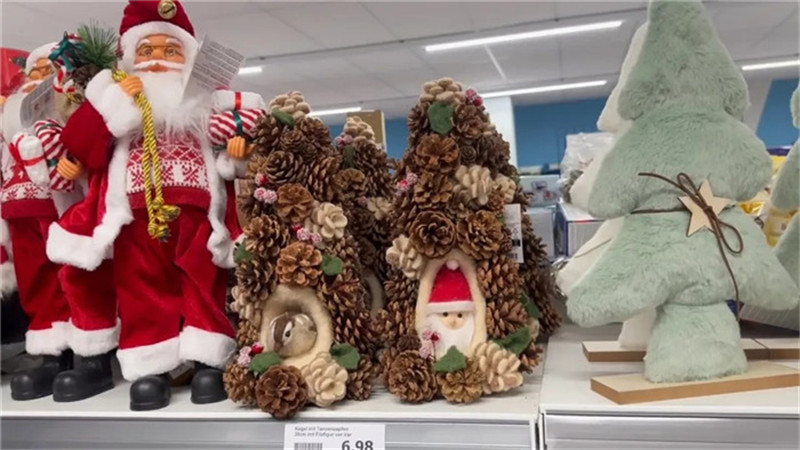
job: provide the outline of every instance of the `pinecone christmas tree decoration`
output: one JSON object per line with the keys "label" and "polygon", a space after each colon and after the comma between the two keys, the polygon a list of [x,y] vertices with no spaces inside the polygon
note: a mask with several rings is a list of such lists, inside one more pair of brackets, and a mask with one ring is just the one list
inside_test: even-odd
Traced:
{"label": "pinecone christmas tree decoration", "polygon": [[406,350],[397,355],[393,360],[387,376],[387,387],[390,392],[402,400],[409,403],[419,403],[431,401],[438,392],[437,380],[434,374],[432,362],[422,358],[417,350]]}
{"label": "pinecone christmas tree decoration", "polygon": [[537,306],[541,314],[539,319],[540,327],[540,336],[545,337],[549,336],[560,327],[562,319],[560,314],[551,302],[563,299],[563,294],[555,283],[555,275],[550,266],[540,238],[534,234],[531,218],[527,215],[523,215],[522,225],[523,229],[523,253],[525,261],[520,267],[520,273],[523,278],[524,284],[531,299]]}
{"label": "pinecone christmas tree decoration", "polygon": [[271,367],[263,374],[259,378],[255,387],[255,392],[257,404],[260,409],[281,420],[292,418],[296,413],[300,411],[308,400],[308,388],[301,374],[300,370],[292,366],[275,365]]}
{"label": "pinecone christmas tree decoration", "polygon": [[227,365],[223,376],[223,380],[229,399],[235,403],[246,406],[256,406],[257,402],[256,395],[256,386],[257,382],[256,378],[249,368],[238,365],[235,360]]}
{"label": "pinecone christmas tree decoration", "polygon": [[438,372],[436,375],[436,380],[443,397],[447,400],[454,403],[470,403],[481,397],[483,393],[483,388],[487,378],[477,361],[469,360],[465,368],[452,372]]}

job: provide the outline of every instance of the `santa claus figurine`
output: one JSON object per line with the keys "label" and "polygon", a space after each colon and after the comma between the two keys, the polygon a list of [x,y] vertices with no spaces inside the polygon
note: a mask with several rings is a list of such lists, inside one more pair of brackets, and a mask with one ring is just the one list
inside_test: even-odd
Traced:
{"label": "santa claus figurine", "polygon": [[427,313],[422,334],[423,347],[437,359],[441,358],[453,345],[464,354],[469,354],[475,331],[475,307],[470,290],[469,284],[464,274],[459,268],[458,264],[454,259],[441,268],[436,275],[427,305]]}
{"label": "santa claus figurine", "polygon": [[193,28],[180,2],[172,0],[128,2],[120,28],[121,71],[103,70],[87,86],[84,104],[70,117],[61,139],[86,170],[103,174],[92,178],[86,200],[72,208],[50,231],[47,254],[54,260],[92,271],[113,251],[115,283],[121,326],[118,356],[124,378],[133,382],[130,389],[130,408],[137,411],[165,407],[171,400],[167,373],[185,361],[195,362],[196,368],[191,390],[193,403],[210,403],[226,399],[221,370],[235,350],[234,331],[224,312],[227,272],[221,268],[233,266],[234,239],[241,233],[236,218],[232,187],[218,172],[212,141],[227,136],[227,148],[221,151],[225,158],[242,159],[248,155],[244,137],[262,110],[246,101],[244,95],[236,95],[230,122],[223,121],[211,93],[186,98],[182,95],[198,49]]}

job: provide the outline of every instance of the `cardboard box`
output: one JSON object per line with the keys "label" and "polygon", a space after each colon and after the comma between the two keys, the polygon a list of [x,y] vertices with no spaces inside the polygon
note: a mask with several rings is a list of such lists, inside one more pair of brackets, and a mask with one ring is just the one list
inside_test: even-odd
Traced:
{"label": "cardboard box", "polygon": [[549,175],[524,175],[520,176],[520,184],[524,192],[532,196],[530,206],[549,206],[558,204],[560,200],[561,196],[559,185],[559,175],[555,174]]}
{"label": "cardboard box", "polygon": [[557,254],[570,257],[574,255],[577,250],[594,235],[604,221],[595,218],[585,211],[573,205],[562,202],[559,203],[556,215],[555,238]]}

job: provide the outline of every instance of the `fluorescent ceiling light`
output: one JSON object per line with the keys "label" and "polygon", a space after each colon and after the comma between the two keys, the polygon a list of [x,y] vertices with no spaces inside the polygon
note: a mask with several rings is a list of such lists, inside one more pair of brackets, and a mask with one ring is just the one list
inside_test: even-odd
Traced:
{"label": "fluorescent ceiling light", "polygon": [[323,116],[330,115],[343,114],[353,112],[358,112],[362,110],[362,106],[354,106],[356,107],[351,107],[332,109],[325,110],[311,111],[309,115],[314,116]]}
{"label": "fluorescent ceiling light", "polygon": [[457,49],[462,48],[487,45],[539,38],[557,36],[610,29],[619,28],[623,22],[622,20],[603,22],[581,25],[562,27],[513,34],[490,37],[466,40],[425,46],[426,52],[432,52]]}
{"label": "fluorescent ceiling light", "polygon": [[597,81],[592,81],[536,87],[502,91],[492,92],[480,95],[485,99],[489,98],[518,95],[542,93],[548,92],[595,87],[607,85],[607,80],[595,80]]}
{"label": "fluorescent ceiling light", "polygon": [[750,71],[772,69],[789,67],[800,66],[800,59],[793,60],[777,61],[772,62],[753,64],[741,66],[743,71]]}
{"label": "fluorescent ceiling light", "polygon": [[263,67],[261,66],[253,66],[249,67],[243,67],[239,69],[238,74],[241,75],[248,75],[262,73],[263,71]]}

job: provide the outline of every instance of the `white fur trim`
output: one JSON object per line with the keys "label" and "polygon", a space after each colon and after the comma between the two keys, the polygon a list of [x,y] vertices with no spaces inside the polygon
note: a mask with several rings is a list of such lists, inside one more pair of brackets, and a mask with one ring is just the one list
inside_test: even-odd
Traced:
{"label": "white fur trim", "polygon": [[17,285],[14,266],[12,261],[8,261],[0,264],[0,294],[5,299],[7,294],[11,294],[17,289]]}
{"label": "white fur trim", "polygon": [[248,162],[248,158],[238,159],[233,158],[224,150],[218,154],[216,161],[216,168],[218,173],[224,180],[231,181],[237,178],[243,178],[246,172]]}
{"label": "white fur trim", "polygon": [[103,118],[109,131],[114,136],[118,138],[125,136],[133,131],[141,129],[141,113],[137,107],[134,100],[122,90],[112,77],[112,72],[107,69],[100,72],[89,82],[85,91],[85,97]]}
{"label": "white fur trim", "polygon": [[25,72],[28,73],[35,67],[37,61],[42,58],[49,58],[52,51],[58,44],[58,42],[50,42],[52,43],[45,44],[37,48],[30,52],[26,59]]}
{"label": "white fur trim", "polygon": [[599,130],[614,133],[621,131],[621,128],[625,128],[625,120],[619,115],[618,108],[619,97],[627,82],[628,76],[633,69],[640,56],[645,39],[647,35],[648,23],[645,23],[636,30],[620,70],[619,78],[617,84],[608,98],[605,106],[599,117],[597,125]]}
{"label": "white fur trim", "polygon": [[58,355],[68,348],[67,336],[68,330],[68,326],[67,322],[52,322],[51,328],[39,330],[30,330],[26,332],[26,351],[32,355]]}
{"label": "white fur trim", "polygon": [[475,311],[475,306],[473,301],[449,301],[447,302],[438,302],[428,303],[427,312],[430,314],[434,313],[437,314],[448,312],[463,311]]}
{"label": "white fur trim", "polygon": [[211,199],[207,216],[212,228],[212,232],[207,242],[207,249],[211,252],[213,263],[219,267],[232,269],[235,265],[233,259],[234,243],[224,221],[227,210],[227,193],[225,184],[217,172],[214,153],[207,138],[203,138],[201,144],[207,170],[207,177],[209,181],[209,188]]}
{"label": "white fur trim", "polygon": [[196,39],[185,30],[174,24],[162,21],[152,21],[129,28],[120,38],[120,47],[123,53],[120,67],[129,72],[133,71],[137,47],[140,41],[148,36],[159,34],[165,34],[179,39],[183,45],[184,49],[184,55],[186,62],[186,67],[192,67],[199,45]]}
{"label": "white fur trim", "polygon": [[118,319],[116,326],[110,328],[94,330],[83,330],[75,326],[70,319],[67,338],[69,346],[76,354],[84,357],[93,356],[105,353],[117,347],[119,342],[120,323]]}
{"label": "white fur trim", "polygon": [[191,326],[187,326],[182,331],[179,338],[179,357],[185,361],[196,361],[214,367],[223,368],[227,363],[236,350],[236,341],[232,338],[223,334],[210,332]]}
{"label": "white fur trim", "polygon": [[24,162],[39,159],[37,163],[30,165],[25,165],[25,170],[28,176],[33,183],[39,186],[49,186],[49,171],[44,156],[44,151],[42,143],[37,137],[23,133],[19,133],[12,138],[12,142],[17,143],[17,147],[21,158]]}
{"label": "white fur trim", "polygon": [[435,278],[441,267],[445,265],[447,261],[454,259],[458,261],[459,266],[468,282],[475,309],[475,329],[468,357],[479,344],[487,341],[486,316],[486,300],[479,286],[474,260],[459,250],[453,250],[442,258],[429,260],[420,278],[415,313],[415,329],[420,336],[425,328],[425,320],[428,314],[429,300]]}
{"label": "white fur trim", "polygon": [[179,338],[175,337],[155,344],[118,350],[117,355],[120,365],[123,377],[129,381],[134,381],[145,376],[152,375],[156,375],[168,372],[178,367],[181,363],[179,356]]}
{"label": "white fur trim", "polygon": [[[236,102],[235,100],[237,91],[227,90],[217,90],[212,95],[213,108],[215,112],[220,112],[234,110],[236,107]],[[263,97],[259,94],[251,92],[238,92],[241,96],[241,102],[240,109],[257,109],[266,110],[266,105]]]}
{"label": "white fur trim", "polygon": [[129,139],[119,139],[108,168],[108,186],[105,198],[106,212],[101,222],[93,231],[92,236],[77,235],[69,232],[61,227],[58,223],[54,223],[50,226],[47,244],[47,255],[51,261],[62,264],[67,264],[90,271],[96,269],[110,254],[115,240],[122,226],[129,224],[133,219],[126,190],[126,169],[129,155],[128,151]]}

